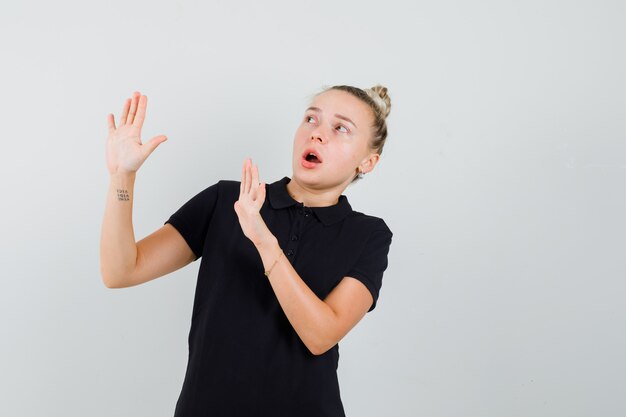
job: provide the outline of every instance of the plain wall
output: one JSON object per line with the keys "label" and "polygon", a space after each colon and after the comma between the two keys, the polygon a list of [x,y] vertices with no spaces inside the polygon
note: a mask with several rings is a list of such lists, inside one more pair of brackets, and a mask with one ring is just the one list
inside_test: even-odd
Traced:
{"label": "plain wall", "polygon": [[345,191],[354,209],[384,218],[394,235],[378,305],[340,343],[339,377],[342,397],[348,417],[625,416],[626,334],[626,256],[626,116],[626,5],[619,1],[437,1],[340,1],[292,2],[163,1],[55,2],[4,2],[0,8],[0,133],[1,238],[0,265],[0,416],[172,416],[187,364],[187,339],[199,262],[140,286],[119,290],[105,288],[99,270],[100,231],[109,179],[105,164],[106,115],[113,112],[118,121],[124,99],[137,89],[149,97],[143,141],[163,133],[168,136],[137,172],[133,218],[137,241],[155,230],[190,197],[220,179],[240,179],[241,165],[248,156],[258,163],[262,180],[269,182],[291,175],[292,139],[310,97],[326,84],[387,85],[392,100],[388,141],[376,170]]}

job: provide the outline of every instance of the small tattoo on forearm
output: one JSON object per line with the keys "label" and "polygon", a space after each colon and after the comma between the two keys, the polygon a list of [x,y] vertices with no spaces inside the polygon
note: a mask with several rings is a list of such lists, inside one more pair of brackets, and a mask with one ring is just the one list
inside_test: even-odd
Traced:
{"label": "small tattoo on forearm", "polygon": [[128,190],[122,189],[117,189],[117,194],[118,200],[123,201],[128,201],[129,199],[129,195]]}

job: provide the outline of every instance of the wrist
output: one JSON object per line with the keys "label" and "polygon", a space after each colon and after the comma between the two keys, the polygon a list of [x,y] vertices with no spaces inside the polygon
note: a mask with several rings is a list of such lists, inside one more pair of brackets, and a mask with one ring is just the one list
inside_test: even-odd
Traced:
{"label": "wrist", "polygon": [[136,178],[136,171],[120,171],[122,172],[110,173],[110,177],[111,181],[125,182],[134,181]]}
{"label": "wrist", "polygon": [[254,243],[257,249],[260,250],[271,248],[278,246],[278,241],[276,237],[268,230],[268,231],[267,235],[261,238],[261,239]]}

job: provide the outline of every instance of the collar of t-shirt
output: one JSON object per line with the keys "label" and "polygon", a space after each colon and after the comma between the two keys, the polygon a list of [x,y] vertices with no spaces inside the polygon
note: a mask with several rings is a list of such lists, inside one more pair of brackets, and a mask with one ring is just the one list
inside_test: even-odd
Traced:
{"label": "collar of t-shirt", "polygon": [[267,194],[272,208],[276,209],[280,209],[295,205],[307,210],[311,210],[323,224],[328,225],[341,221],[352,211],[351,207],[346,196],[342,194],[335,205],[322,207],[311,207],[305,206],[291,197],[288,192],[286,186],[292,180],[286,176],[279,180],[267,185]]}

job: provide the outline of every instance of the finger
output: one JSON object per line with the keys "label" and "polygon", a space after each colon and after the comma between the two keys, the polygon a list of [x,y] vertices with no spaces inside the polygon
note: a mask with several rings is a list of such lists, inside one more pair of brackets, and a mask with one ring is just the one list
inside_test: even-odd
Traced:
{"label": "finger", "polygon": [[240,184],[240,197],[243,195],[245,187],[245,178],[246,162],[248,161],[244,161],[243,167],[242,170],[242,178]]}
{"label": "finger", "polygon": [[252,200],[256,200],[257,196],[257,192],[258,186],[257,177],[259,177],[255,175],[255,171],[256,165],[252,164],[251,163],[250,170],[250,195],[252,199]]}
{"label": "finger", "polygon": [[246,183],[244,189],[245,193],[249,193],[250,192],[251,184],[251,178],[250,171],[251,159],[248,158],[246,161],[246,172],[245,170]]}
{"label": "finger", "polygon": [[110,132],[116,129],[115,123],[114,116],[113,114],[109,113],[107,117],[107,121],[109,132]]}
{"label": "finger", "polygon": [[259,185],[259,177],[258,166],[256,165],[252,165],[252,173],[251,171],[252,177],[252,184],[254,187],[258,187]]}
{"label": "finger", "polygon": [[133,124],[135,126],[139,129],[141,129],[143,125],[144,119],[145,121],[145,116],[147,104],[147,96],[143,95],[142,94],[139,98],[137,112],[134,119]]}
{"label": "finger", "polygon": [[122,112],[120,119],[120,125],[122,125],[126,124],[127,120],[128,113],[130,105],[131,99],[127,98],[124,103],[123,109]]}
{"label": "finger", "polygon": [[261,207],[265,200],[266,194],[265,182],[261,182],[259,187],[258,200],[262,201],[261,202]]}
{"label": "finger", "polygon": [[257,191],[259,186],[259,180],[258,167],[257,165],[253,165],[251,171],[252,178],[251,179],[251,185],[254,199],[256,199],[257,195]]}
{"label": "finger", "polygon": [[137,92],[134,92],[132,98],[128,115],[127,124],[132,124],[134,120],[135,115],[137,108],[138,96],[141,95]]}
{"label": "finger", "polygon": [[142,145],[142,149],[144,150],[145,154],[146,157],[150,155],[156,148],[159,145],[163,142],[167,140],[167,137],[164,135],[160,135],[151,139],[149,142]]}

